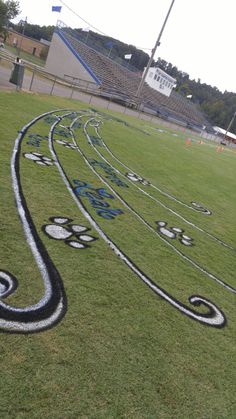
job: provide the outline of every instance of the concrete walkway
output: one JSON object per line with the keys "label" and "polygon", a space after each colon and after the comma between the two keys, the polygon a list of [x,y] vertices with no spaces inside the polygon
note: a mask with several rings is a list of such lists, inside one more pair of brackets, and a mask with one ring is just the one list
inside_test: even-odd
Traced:
{"label": "concrete walkway", "polygon": [[[105,109],[109,109],[120,113],[124,113],[147,120],[155,119],[151,115],[147,115],[123,106],[97,96],[92,95],[75,89],[72,92],[71,86],[67,87],[55,82],[55,86],[53,80],[49,80],[40,76],[35,74],[32,83],[32,73],[26,70],[25,72],[23,84],[22,89],[24,91],[29,91],[56,96],[63,97],[70,99],[73,98],[90,105],[99,106]],[[9,90],[13,91],[16,90],[16,86],[9,82],[10,77],[12,69],[12,64],[6,62],[2,66],[0,60],[0,90]]]}
{"label": "concrete walkway", "polygon": [[[73,91],[69,85],[68,87],[64,86],[60,83],[54,83],[54,81],[44,78],[40,75],[36,73],[32,81],[32,74],[29,70],[25,70],[25,72],[22,90],[28,92],[30,91],[44,94],[62,97],[69,99],[73,99],[78,100],[91,106],[98,106],[104,109],[107,109],[132,116],[143,120],[150,121],[159,125],[183,132],[186,134],[193,135],[193,132],[184,127],[179,126],[171,122],[163,120],[153,115],[151,115],[128,108],[97,96],[74,89]],[[3,90],[16,91],[16,86],[9,81],[13,65],[2,59],[0,59],[0,91]],[[212,135],[202,132],[201,137],[218,143],[219,139]],[[195,136],[200,134],[194,133]]]}
{"label": "concrete walkway", "polygon": [[[4,67],[1,65],[0,66],[0,90],[16,90],[16,86],[9,82],[10,75],[11,73],[11,69]],[[0,63],[1,64],[1,60]]]}

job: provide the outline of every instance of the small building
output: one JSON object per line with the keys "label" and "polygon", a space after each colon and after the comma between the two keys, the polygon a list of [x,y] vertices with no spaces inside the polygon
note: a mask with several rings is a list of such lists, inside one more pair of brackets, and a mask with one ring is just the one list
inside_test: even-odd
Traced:
{"label": "small building", "polygon": [[[221,143],[223,144],[224,141],[231,143],[236,144],[236,135],[225,130],[224,129],[217,126],[214,126],[213,129],[215,131],[216,135],[220,137],[222,139]],[[225,144],[226,145],[228,143],[225,143]]]}
{"label": "small building", "polygon": [[50,47],[51,42],[42,38],[40,39],[40,43],[41,43],[49,47]]}
{"label": "small building", "polygon": [[145,80],[150,87],[156,90],[164,95],[169,97],[173,88],[176,84],[176,79],[175,79],[159,68],[157,67],[150,67]]}
{"label": "small building", "polygon": [[44,43],[46,42],[41,42],[35,39],[26,36],[15,31],[11,29],[11,30],[8,31],[8,36],[6,42],[7,44],[17,48],[20,48],[20,50],[24,51],[37,57],[41,57],[42,53],[45,57],[47,55],[49,48],[50,47]]}

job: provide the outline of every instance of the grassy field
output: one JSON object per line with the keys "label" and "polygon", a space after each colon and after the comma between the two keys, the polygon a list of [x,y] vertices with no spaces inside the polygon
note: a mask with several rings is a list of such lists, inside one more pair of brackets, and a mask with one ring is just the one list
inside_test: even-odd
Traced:
{"label": "grassy field", "polygon": [[[151,123],[100,109],[90,109],[84,103],[47,96],[0,92],[1,227],[0,294],[5,292],[4,271],[18,280],[17,290],[1,300],[0,309],[1,345],[1,418],[146,418],[175,419],[236,418],[235,332],[236,328],[235,301],[236,196],[235,181],[236,153],[232,150],[216,151],[216,145],[202,142],[194,134],[190,145],[186,145],[186,135]],[[48,308],[43,300],[48,298],[42,279],[42,262],[32,257],[33,239],[39,245],[42,258],[49,261],[52,274],[61,276],[62,284],[57,288]],[[50,319],[48,325],[36,326],[38,305],[43,307],[39,314],[44,322],[59,294],[64,303],[56,321]],[[24,333],[28,318],[27,310],[32,313],[32,333]],[[197,210],[191,202],[195,202],[212,212],[210,216]],[[39,115],[54,111],[33,123],[23,132],[23,127]],[[200,305],[189,303],[190,296],[199,296]],[[27,230],[26,214],[32,231]]]}
{"label": "grassy field", "polygon": [[[31,54],[24,51],[20,51],[20,57],[24,60],[26,60],[31,62],[34,64],[44,67],[46,61],[38,57],[34,56]],[[6,50],[10,52],[16,56],[17,56],[17,50],[16,48],[9,45],[7,45],[5,46]]]}

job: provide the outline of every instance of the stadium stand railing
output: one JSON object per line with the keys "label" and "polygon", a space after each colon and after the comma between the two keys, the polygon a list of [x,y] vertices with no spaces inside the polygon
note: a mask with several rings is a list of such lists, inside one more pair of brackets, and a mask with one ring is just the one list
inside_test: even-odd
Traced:
{"label": "stadium stand railing", "polygon": [[100,81],[100,94],[107,97],[111,93],[115,100],[129,106],[140,106],[140,109],[145,109],[154,112],[158,116],[165,119],[174,121],[180,125],[184,125],[196,130],[200,130],[203,126],[211,126],[208,122],[197,106],[173,90],[169,98],[153,89],[145,83],[143,88],[141,97],[137,98],[136,94],[141,78],[140,73],[132,71],[110,57],[105,56],[103,51],[94,45],[90,46],[88,43],[84,43],[81,37],[76,30],[71,29],[67,27],[57,28],[57,30],[66,39]]}
{"label": "stadium stand railing", "polygon": [[129,69],[129,70],[137,73],[139,70],[135,67],[133,66],[124,59],[117,57],[117,54],[110,48],[103,46],[97,42],[93,40],[91,40],[85,31],[81,30],[75,30],[68,27],[64,27],[63,30],[76,39],[80,42],[84,43],[84,44],[100,53],[106,57],[109,58],[118,64],[124,67]]}

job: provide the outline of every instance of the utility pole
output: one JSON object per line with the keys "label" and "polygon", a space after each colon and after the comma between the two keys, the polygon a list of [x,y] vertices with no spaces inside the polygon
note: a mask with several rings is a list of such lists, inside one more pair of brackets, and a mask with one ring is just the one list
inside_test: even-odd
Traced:
{"label": "utility pole", "polygon": [[21,21],[21,22],[23,25],[22,33],[19,47],[18,48],[18,52],[17,54],[20,59],[20,55],[22,44],[23,38],[24,36],[25,28],[27,21],[27,16],[24,21]]}
{"label": "utility pole", "polygon": [[152,50],[152,54],[151,55],[146,68],[143,75],[137,90],[136,95],[139,98],[141,94],[146,77],[149,69],[152,63],[154,55],[155,55],[157,47],[161,44],[160,43],[161,37],[165,27],[170,14],[172,8],[174,4],[175,0],[172,0],[172,1],[167,14],[160,32],[154,47]]}

